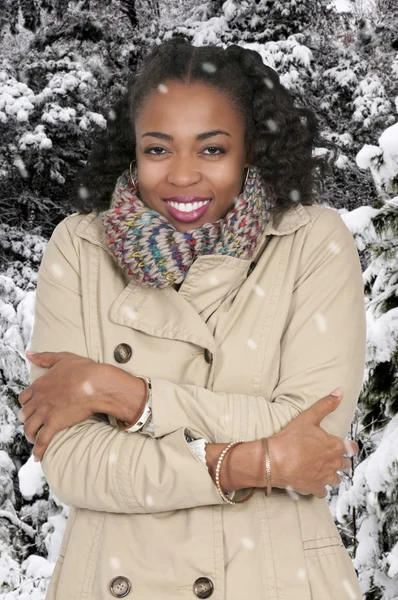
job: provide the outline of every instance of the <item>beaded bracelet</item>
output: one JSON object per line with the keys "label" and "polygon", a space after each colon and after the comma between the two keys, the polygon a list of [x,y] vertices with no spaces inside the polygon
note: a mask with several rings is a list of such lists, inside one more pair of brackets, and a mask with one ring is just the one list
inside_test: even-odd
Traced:
{"label": "beaded bracelet", "polygon": [[245,442],[245,440],[238,441],[234,441],[229,444],[221,453],[217,463],[215,474],[216,485],[220,495],[222,499],[226,502],[230,504],[239,504],[243,503],[247,501],[252,497],[255,492],[257,488],[254,487],[247,497],[241,500],[237,501],[230,500],[225,494],[222,489],[220,483],[220,476],[221,466],[224,458],[228,451],[234,446]]}
{"label": "beaded bracelet", "polygon": [[264,493],[265,493],[266,496],[271,496],[272,491],[271,480],[271,469],[270,458],[269,453],[268,442],[267,438],[262,438],[263,446],[264,444],[265,458],[265,465],[267,480],[267,485]]}

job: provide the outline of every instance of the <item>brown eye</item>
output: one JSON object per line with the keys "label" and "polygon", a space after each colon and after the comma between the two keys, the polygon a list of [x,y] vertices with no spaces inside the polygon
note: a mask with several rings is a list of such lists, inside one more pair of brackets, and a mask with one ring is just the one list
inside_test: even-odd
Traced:
{"label": "brown eye", "polygon": [[[208,147],[204,150],[215,149],[213,150],[218,150],[220,155],[221,154],[225,154],[225,150],[223,148],[219,147]],[[211,152],[210,156],[216,156],[219,154],[212,153]]]}
{"label": "brown eye", "polygon": [[165,150],[163,148],[159,147],[153,147],[151,148],[150,148],[144,151],[145,154],[156,155],[154,156],[158,155],[162,155],[157,153],[153,154],[152,153],[151,151],[153,150],[157,150],[157,149],[161,150]]}

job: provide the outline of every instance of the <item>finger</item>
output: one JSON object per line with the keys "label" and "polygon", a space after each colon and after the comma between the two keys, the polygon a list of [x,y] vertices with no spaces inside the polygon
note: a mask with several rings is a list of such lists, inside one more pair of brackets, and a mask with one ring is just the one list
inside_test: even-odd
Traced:
{"label": "finger", "polygon": [[24,430],[25,436],[29,443],[34,444],[39,430],[44,424],[44,419],[42,415],[36,410],[26,421],[24,425]]}
{"label": "finger", "polygon": [[48,446],[51,440],[56,432],[50,425],[46,424],[39,431],[36,436],[35,445],[34,443],[33,453],[34,457],[41,461]]}
{"label": "finger", "polygon": [[337,408],[341,401],[343,395],[337,396],[329,395],[319,400],[308,409],[304,411],[306,414],[307,410],[310,416],[310,417],[314,423],[318,424],[330,413]]}
{"label": "finger", "polygon": [[28,360],[36,364],[40,362],[40,358],[41,354],[40,352],[36,352],[26,351],[25,355]]}
{"label": "finger", "polygon": [[337,471],[334,478],[329,485],[332,487],[337,487],[341,484],[342,478],[338,475]]}
{"label": "finger", "polygon": [[26,354],[27,358],[39,366],[45,368],[49,368],[53,366],[58,361],[65,357],[66,352],[38,352],[32,355],[28,355],[28,351]]}
{"label": "finger", "polygon": [[346,472],[350,472],[352,468],[352,463],[350,458],[343,457],[343,464],[339,471]]}
{"label": "finger", "polygon": [[25,423],[34,413],[37,409],[37,403],[32,397],[32,400],[28,402],[20,409],[19,410],[17,414],[17,418],[20,422]]}
{"label": "finger", "polygon": [[315,494],[317,498],[318,498],[322,499],[327,497],[328,493],[325,487],[323,487],[318,491],[319,492]]}
{"label": "finger", "polygon": [[343,439],[343,443],[345,452],[348,456],[353,456],[358,453],[359,449],[357,442],[350,440]]}
{"label": "finger", "polygon": [[33,396],[33,390],[32,386],[29,386],[23,390],[19,395],[18,398],[19,402],[21,405],[25,405]]}

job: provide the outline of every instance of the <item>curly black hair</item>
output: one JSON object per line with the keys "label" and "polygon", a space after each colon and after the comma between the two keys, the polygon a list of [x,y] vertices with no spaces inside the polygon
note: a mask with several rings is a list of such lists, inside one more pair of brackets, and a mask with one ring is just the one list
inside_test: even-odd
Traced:
{"label": "curly black hair", "polygon": [[316,116],[310,108],[296,108],[291,94],[281,83],[275,70],[264,64],[261,56],[258,52],[233,44],[224,49],[220,46],[193,46],[183,37],[175,37],[154,47],[143,60],[138,70],[129,78],[127,90],[111,111],[107,129],[98,140],[85,165],[76,175],[73,186],[74,209],[83,214],[108,209],[117,179],[135,157],[135,120],[146,98],[166,80],[176,80],[185,83],[200,82],[214,87],[226,94],[243,117],[245,124],[245,143],[250,164],[258,166],[266,192],[272,200],[274,221],[298,202],[302,204],[313,204],[315,192],[323,189],[324,177],[330,166],[330,153],[313,153],[314,148],[320,145],[336,154],[334,143],[320,138]]}

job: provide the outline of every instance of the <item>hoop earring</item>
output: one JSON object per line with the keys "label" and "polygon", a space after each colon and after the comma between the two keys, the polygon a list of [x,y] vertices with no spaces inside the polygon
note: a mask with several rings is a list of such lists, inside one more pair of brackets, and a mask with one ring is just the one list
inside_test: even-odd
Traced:
{"label": "hoop earring", "polygon": [[246,177],[243,185],[244,186],[246,185],[250,169],[250,165],[247,169]]}
{"label": "hoop earring", "polygon": [[130,178],[132,183],[134,187],[134,188],[138,189],[138,182],[135,181],[133,177],[131,165],[137,160],[133,159],[130,164],[129,171],[130,169]]}
{"label": "hoop earring", "polygon": [[248,167],[247,170],[246,176],[244,181],[241,187],[240,193],[241,195],[244,191],[244,187],[245,188],[247,182],[250,169],[250,167]]}

